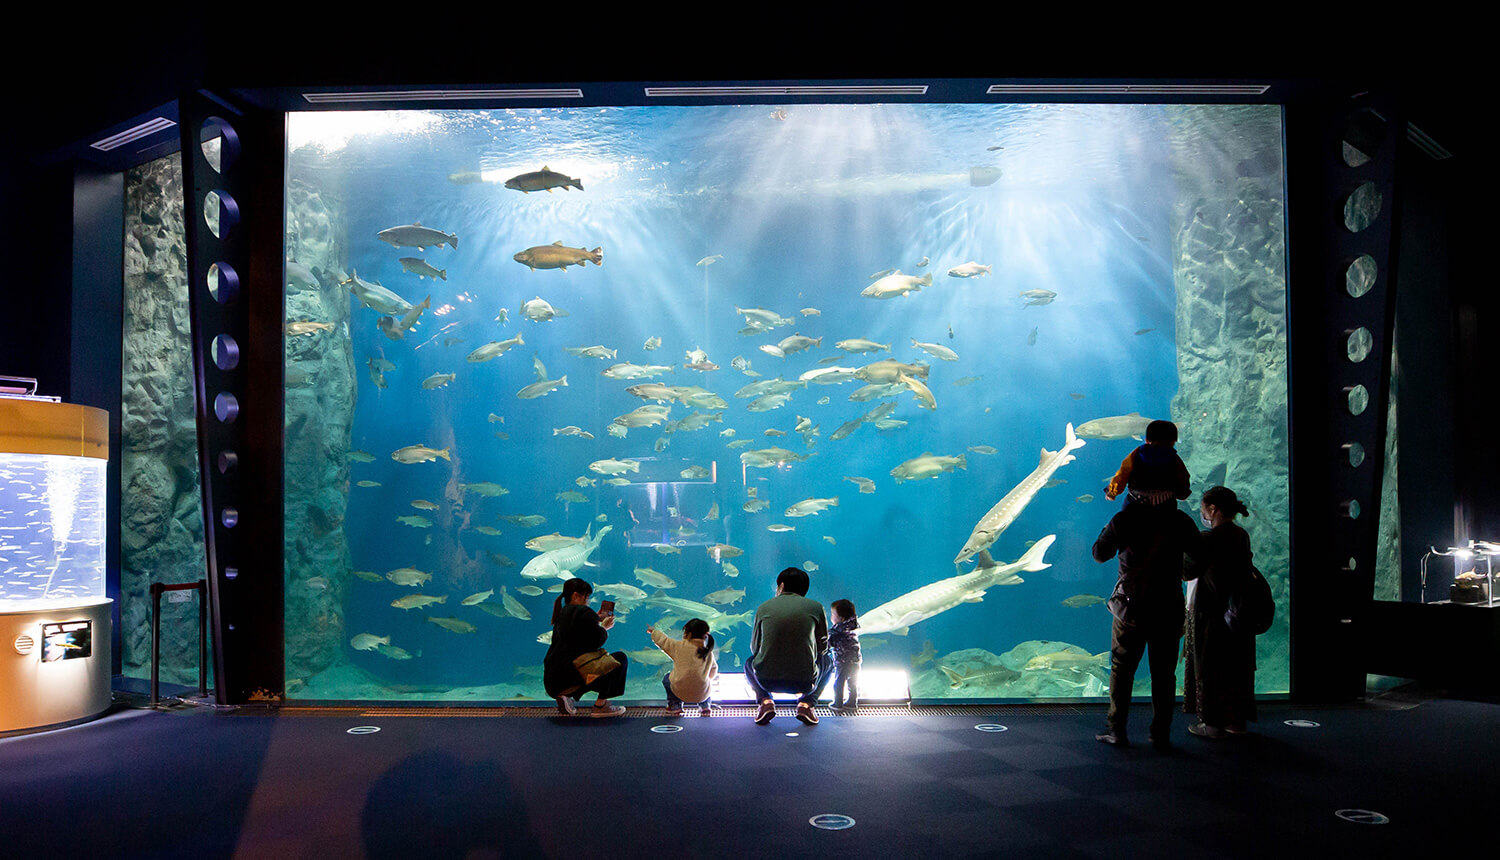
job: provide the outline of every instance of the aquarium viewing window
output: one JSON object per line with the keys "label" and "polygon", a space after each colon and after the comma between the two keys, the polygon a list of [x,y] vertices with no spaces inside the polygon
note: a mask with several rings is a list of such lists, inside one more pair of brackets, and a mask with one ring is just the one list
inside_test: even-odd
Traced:
{"label": "aquarium viewing window", "polygon": [[585,577],[619,615],[607,646],[630,656],[627,700],[658,700],[669,661],[645,633],[649,625],[677,634],[691,617],[710,622],[723,672],[737,675],[749,653],[752,617],[785,566],[809,571],[815,601],[853,600],[859,614],[865,670],[920,699],[1013,700],[1099,697],[1108,692],[1111,564],[1095,564],[1089,548],[1122,499],[1105,500],[1105,486],[1155,417],[1176,421],[1194,496],[1222,484],[1248,503],[1251,544],[1280,604],[1276,626],[1259,640],[1257,692],[1286,692],[1289,672],[1285,203],[1281,110],[1277,105],[967,104],[816,104],[692,106],[658,92],[649,106],[288,113],[286,130],[286,696],[301,700],[547,701],[540,678],[553,602],[566,577]]}

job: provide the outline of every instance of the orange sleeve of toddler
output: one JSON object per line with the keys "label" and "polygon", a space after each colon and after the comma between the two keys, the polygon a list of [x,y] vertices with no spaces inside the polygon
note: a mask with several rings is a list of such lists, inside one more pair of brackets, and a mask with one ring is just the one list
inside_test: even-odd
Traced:
{"label": "orange sleeve of toddler", "polygon": [[1131,473],[1133,469],[1135,452],[1134,451],[1122,461],[1120,468],[1110,481],[1105,492],[1106,499],[1113,501],[1126,487]]}

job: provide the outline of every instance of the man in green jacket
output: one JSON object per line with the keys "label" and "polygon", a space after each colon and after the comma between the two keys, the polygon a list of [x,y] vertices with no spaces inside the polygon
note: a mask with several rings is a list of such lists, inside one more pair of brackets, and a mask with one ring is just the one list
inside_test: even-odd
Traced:
{"label": "man in green jacket", "polygon": [[776,595],[757,609],[752,627],[751,656],[745,663],[745,679],[760,701],[755,723],[765,726],[776,714],[770,691],[800,694],[796,717],[809,726],[818,722],[814,707],[831,676],[834,661],[828,647],[828,627],[822,605],[806,597],[810,584],[808,574],[799,568],[789,567],[778,574]]}

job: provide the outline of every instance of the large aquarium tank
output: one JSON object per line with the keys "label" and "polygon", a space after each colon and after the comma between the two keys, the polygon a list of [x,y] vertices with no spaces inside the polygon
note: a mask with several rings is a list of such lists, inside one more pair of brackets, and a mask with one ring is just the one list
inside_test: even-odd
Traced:
{"label": "large aquarium tank", "polygon": [[1259,640],[1258,692],[1286,692],[1288,531],[1284,205],[1281,111],[1276,105],[798,104],[288,114],[286,273],[286,697],[295,700],[546,701],[540,677],[552,603],[565,578],[583,576],[619,613],[608,644],[632,657],[626,699],[657,700],[668,664],[645,630],[707,619],[727,673],[748,657],[751,618],[786,566],[809,571],[816,601],[852,600],[861,618],[865,667],[907,671],[916,699],[1027,700],[1106,696],[1113,563],[1095,564],[1089,548],[1122,500],[1105,501],[1104,487],[1154,417],[1175,420],[1195,493],[1224,483],[1246,500],[1256,559],[1280,602],[1277,626]]}

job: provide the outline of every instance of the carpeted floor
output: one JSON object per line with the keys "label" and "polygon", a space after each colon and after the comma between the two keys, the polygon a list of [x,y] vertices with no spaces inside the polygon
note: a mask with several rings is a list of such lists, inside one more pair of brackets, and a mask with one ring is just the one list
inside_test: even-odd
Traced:
{"label": "carpeted floor", "polygon": [[[92,723],[49,733],[0,739],[0,857],[370,858],[875,856],[880,857],[1430,857],[1487,833],[1500,794],[1500,704],[1397,696],[1358,706],[1308,708],[1266,703],[1252,737],[1212,743],[1190,736],[1180,714],[1175,750],[1164,754],[1143,743],[1122,751],[1094,742],[1103,708],[977,709],[944,714],[827,716],[815,727],[801,725],[786,710],[765,728],[742,716],[665,718],[651,708],[612,720],[399,715],[400,711],[231,712],[122,710]],[[1344,809],[1371,810],[1389,818],[1383,825],[1343,820],[1335,814]],[[827,814],[850,816],[855,826],[837,831],[818,829],[809,820]],[[1147,709],[1137,706],[1131,725],[1142,736]],[[1288,726],[1286,720],[1315,720],[1316,728]],[[976,724],[1003,724],[1005,731],[976,731]],[[376,733],[349,734],[356,726],[378,726]]]}

